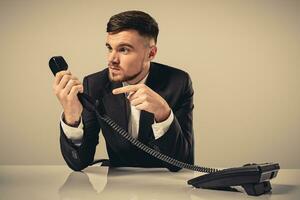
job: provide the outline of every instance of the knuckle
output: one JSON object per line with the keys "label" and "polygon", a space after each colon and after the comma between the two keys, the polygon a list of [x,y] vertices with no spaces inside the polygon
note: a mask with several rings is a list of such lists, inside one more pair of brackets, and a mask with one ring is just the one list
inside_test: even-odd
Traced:
{"label": "knuckle", "polygon": [[72,81],[72,85],[79,85],[81,83],[79,81],[75,79],[71,79]]}
{"label": "knuckle", "polygon": [[81,86],[77,85],[72,88],[73,92],[77,91],[81,88],[79,87]]}
{"label": "knuckle", "polygon": [[59,71],[61,72],[57,72],[55,76],[57,78],[62,76],[64,72],[65,71]]}
{"label": "knuckle", "polygon": [[68,82],[68,84],[73,85],[74,85],[74,80],[72,79],[71,78]]}
{"label": "knuckle", "polygon": [[80,85],[74,85],[71,90],[70,93],[70,94],[74,95],[73,94],[78,92],[80,89]]}
{"label": "knuckle", "polygon": [[83,86],[81,85],[79,85],[78,88],[79,91],[83,91]]}
{"label": "knuckle", "polygon": [[74,80],[78,80],[78,78],[77,77],[72,75],[72,79]]}
{"label": "knuckle", "polygon": [[78,80],[76,80],[77,85],[82,85],[82,83]]}
{"label": "knuckle", "polygon": [[67,71],[65,70],[61,70],[63,71],[58,72],[55,77],[59,78],[60,77],[65,76],[63,75],[67,74]]}
{"label": "knuckle", "polygon": [[66,80],[66,81],[70,79],[70,76],[68,75],[63,75],[62,80]]}
{"label": "knuckle", "polygon": [[72,94],[74,91],[76,87],[77,86],[72,86],[70,90],[70,94]]}

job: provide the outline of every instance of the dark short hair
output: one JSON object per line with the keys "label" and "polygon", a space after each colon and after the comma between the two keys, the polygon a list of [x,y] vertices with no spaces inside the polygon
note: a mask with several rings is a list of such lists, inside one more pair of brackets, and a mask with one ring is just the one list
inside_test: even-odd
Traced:
{"label": "dark short hair", "polygon": [[112,16],[107,24],[107,30],[105,30],[109,33],[111,32],[115,32],[117,33],[121,31],[131,29],[135,30],[142,36],[144,36],[152,38],[157,42],[157,38],[159,31],[158,25],[154,18],[153,18],[148,14],[144,12],[135,10],[131,10],[133,11],[126,11]]}

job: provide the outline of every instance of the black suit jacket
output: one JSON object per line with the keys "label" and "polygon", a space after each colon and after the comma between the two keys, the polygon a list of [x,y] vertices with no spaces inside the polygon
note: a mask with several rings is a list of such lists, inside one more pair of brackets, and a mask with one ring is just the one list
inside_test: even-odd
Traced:
{"label": "black suit jacket", "polygon": [[[193,114],[193,91],[191,79],[187,73],[181,70],[168,66],[152,62],[147,80],[145,84],[165,99],[174,113],[174,119],[166,133],[161,137],[155,140],[151,125],[154,121],[154,114],[145,111],[141,111],[138,139],[145,144],[169,156],[181,161],[192,164],[194,164]],[[131,167],[165,167],[172,171],[177,171],[180,169],[170,165],[157,159],[138,149],[113,131],[107,124],[98,122],[94,113],[84,109],[82,115],[84,127],[84,131],[82,143],[79,147],[75,146],[65,135],[61,127],[61,133],[60,138],[61,150],[63,157],[70,168],[77,171],[83,169],[93,162],[96,146],[98,143],[100,128],[106,141],[106,146],[111,166],[116,167],[128,166]],[[100,102],[99,111],[106,114],[118,124],[126,130],[128,129],[128,115],[126,103],[126,99],[125,94],[113,95],[112,90],[119,87],[122,87],[122,83],[111,82],[108,77],[108,68],[104,70],[90,75],[84,78],[83,82],[84,88],[84,92]]]}

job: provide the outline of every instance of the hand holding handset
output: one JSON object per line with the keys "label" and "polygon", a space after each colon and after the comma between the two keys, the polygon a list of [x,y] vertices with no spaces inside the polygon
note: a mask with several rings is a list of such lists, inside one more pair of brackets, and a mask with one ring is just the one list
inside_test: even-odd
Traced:
{"label": "hand holding handset", "polygon": [[[96,114],[97,120],[101,123],[106,123],[117,133],[126,139],[133,145],[156,158],[180,168],[184,168],[209,174],[197,177],[188,181],[188,184],[192,185],[195,187],[200,188],[221,189],[225,187],[241,185],[246,191],[248,195],[257,196],[271,191],[271,186],[269,180],[275,178],[280,167],[277,163],[250,164],[239,167],[221,170],[184,163],[161,153],[147,146],[134,138],[105,114],[100,114],[98,110],[99,103],[88,95],[84,93],[78,93],[78,98],[85,109]],[[51,70],[54,75],[58,72],[63,70],[67,70],[68,66],[63,57],[59,56],[54,56],[49,61],[49,65]],[[96,161],[91,164],[98,163]]]}
{"label": "hand holding handset", "polygon": [[[53,56],[49,61],[49,66],[54,76],[59,72],[68,69],[68,65],[62,56]],[[97,104],[96,100],[92,99],[91,97],[84,93],[78,93],[78,98],[79,100],[86,109],[90,111],[94,111]]]}

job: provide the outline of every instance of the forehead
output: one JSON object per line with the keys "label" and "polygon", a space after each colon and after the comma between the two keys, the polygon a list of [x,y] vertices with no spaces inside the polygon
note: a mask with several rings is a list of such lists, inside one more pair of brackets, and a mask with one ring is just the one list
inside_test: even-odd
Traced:
{"label": "forehead", "polygon": [[116,33],[108,33],[107,37],[106,42],[107,43],[112,46],[117,46],[122,43],[127,43],[133,45],[131,46],[136,46],[145,44],[146,40],[145,38],[140,35],[137,31],[133,30],[126,30]]}

